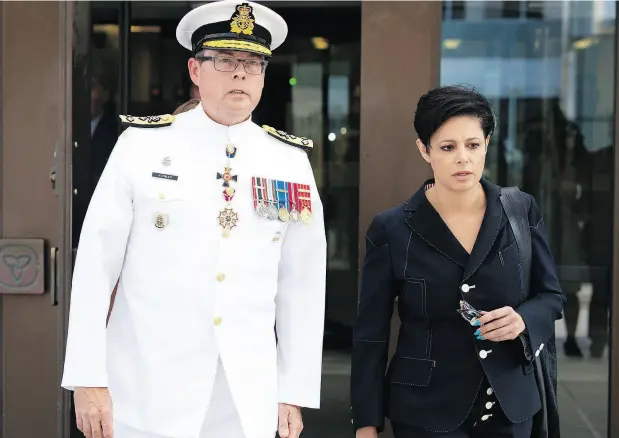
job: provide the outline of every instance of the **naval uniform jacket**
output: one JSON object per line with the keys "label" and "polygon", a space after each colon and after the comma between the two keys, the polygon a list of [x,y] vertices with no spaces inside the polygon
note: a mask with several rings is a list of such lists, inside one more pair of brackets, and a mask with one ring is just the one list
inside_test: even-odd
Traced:
{"label": "naval uniform jacket", "polygon": [[[164,126],[159,118],[146,119],[144,128],[130,127],[121,134],[93,195],[81,234],[74,271],[63,387],[110,387],[115,420],[156,436],[197,437],[207,409],[220,358],[247,438],[273,436],[277,428],[278,402],[313,408],[319,407],[325,294],[326,248],[322,206],[306,151],[284,142],[295,137],[273,136],[250,120],[234,126],[221,126],[210,119],[199,105]],[[311,200],[312,223],[271,220],[259,216],[255,210],[252,177],[302,184]],[[225,238],[217,219],[226,205],[223,185],[228,163],[231,168],[230,183],[236,190],[229,206],[239,215],[237,224]],[[118,289],[107,329],[106,320],[111,293],[118,279]],[[225,147],[232,143],[237,149],[228,161]]]}
{"label": "naval uniform jacket", "polygon": [[[470,256],[459,243],[425,196],[425,185],[404,204],[375,216],[367,232],[365,261],[363,267],[358,316],[354,329],[351,384],[352,421],[355,430],[367,426],[384,428],[384,418],[430,431],[443,432],[455,430],[466,420],[485,378],[494,390],[501,408],[512,423],[524,422],[541,408],[532,362],[526,358],[524,345],[528,342],[534,355],[553,334],[555,322],[560,317],[564,301],[539,208],[531,195],[525,195],[530,205],[529,220],[532,238],[531,297],[523,302],[522,263],[515,240],[499,198],[501,188],[483,179],[482,185],[487,197],[487,207],[477,239]],[[471,326],[457,311],[461,298],[479,310],[489,311],[509,305],[521,315],[526,325],[525,343],[518,339],[501,342],[477,340],[474,333],[478,327]],[[400,322],[396,353],[387,367],[391,317],[396,297]]]}

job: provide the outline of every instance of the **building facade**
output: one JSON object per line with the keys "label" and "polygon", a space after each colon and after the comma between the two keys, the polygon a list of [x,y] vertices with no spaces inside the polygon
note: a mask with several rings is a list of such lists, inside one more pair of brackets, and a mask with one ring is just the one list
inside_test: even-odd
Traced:
{"label": "building facade", "polygon": [[[487,157],[487,177],[500,185],[516,185],[535,196],[544,213],[562,284],[569,299],[564,318],[556,327],[559,362],[559,394],[564,438],[619,437],[619,318],[619,237],[619,154],[615,153],[618,129],[617,9],[614,1],[460,1],[424,2],[285,1],[265,2],[287,18],[290,34],[268,67],[264,94],[253,120],[314,139],[312,162],[324,204],[329,251],[323,409],[306,413],[305,437],[337,438],[350,434],[348,395],[351,328],[354,321],[365,230],[374,214],[405,201],[431,173],[414,146],[413,113],[418,97],[433,86],[464,83],[475,86],[493,102],[499,124]],[[1,438],[76,438],[70,394],[60,388],[73,259],[88,202],[119,131],[117,114],[144,115],[170,113],[194,93],[186,71],[187,53],[176,43],[174,32],[178,19],[199,2],[4,2],[0,4],[0,180],[0,276]],[[398,321],[394,314],[392,335],[395,340]]]}

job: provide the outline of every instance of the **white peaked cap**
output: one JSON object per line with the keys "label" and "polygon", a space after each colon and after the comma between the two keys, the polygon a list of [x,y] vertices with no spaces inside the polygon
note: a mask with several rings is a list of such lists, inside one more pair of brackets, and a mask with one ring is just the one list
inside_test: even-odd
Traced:
{"label": "white peaked cap", "polygon": [[272,56],[272,51],[283,43],[288,33],[288,27],[284,19],[278,14],[269,8],[258,3],[226,0],[222,0],[202,5],[190,11],[182,18],[177,27],[176,34],[177,39],[181,45],[195,54],[205,49],[243,51],[263,55],[268,57]]}

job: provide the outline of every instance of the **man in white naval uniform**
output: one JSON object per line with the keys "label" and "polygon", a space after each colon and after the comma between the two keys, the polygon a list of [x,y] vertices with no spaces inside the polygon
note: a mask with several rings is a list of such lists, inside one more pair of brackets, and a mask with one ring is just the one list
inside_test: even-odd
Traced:
{"label": "man in white naval uniform", "polygon": [[[313,146],[310,140],[253,123],[250,115],[260,100],[267,60],[288,34],[285,21],[273,11],[259,4],[223,1],[204,5],[188,13],[178,25],[177,39],[193,53],[188,63],[191,80],[198,86],[202,105],[176,116],[121,117],[127,128],[120,136],[92,198],[83,227],[74,272],[63,387],[74,391],[78,427],[89,438],[273,438],[277,429],[281,437],[298,438],[302,428],[300,407],[319,408],[325,295],[326,247],[322,205],[307,154]],[[107,328],[106,321],[111,293],[118,281],[117,293]]]}

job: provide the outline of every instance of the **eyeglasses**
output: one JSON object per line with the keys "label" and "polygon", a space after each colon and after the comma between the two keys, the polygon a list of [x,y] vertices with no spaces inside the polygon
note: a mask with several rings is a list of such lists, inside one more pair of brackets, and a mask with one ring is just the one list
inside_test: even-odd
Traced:
{"label": "eyeglasses", "polygon": [[223,56],[198,56],[199,60],[209,61],[209,60],[213,61],[214,68],[218,71],[225,72],[234,72],[238,67],[239,63],[242,63],[245,70],[248,74],[258,75],[264,73],[268,62],[260,59],[244,59],[227,56]]}
{"label": "eyeglasses", "polygon": [[475,325],[476,320],[482,316],[481,312],[477,310],[464,300],[460,300],[460,309],[458,309],[458,313],[460,313],[463,318],[472,325]]}

